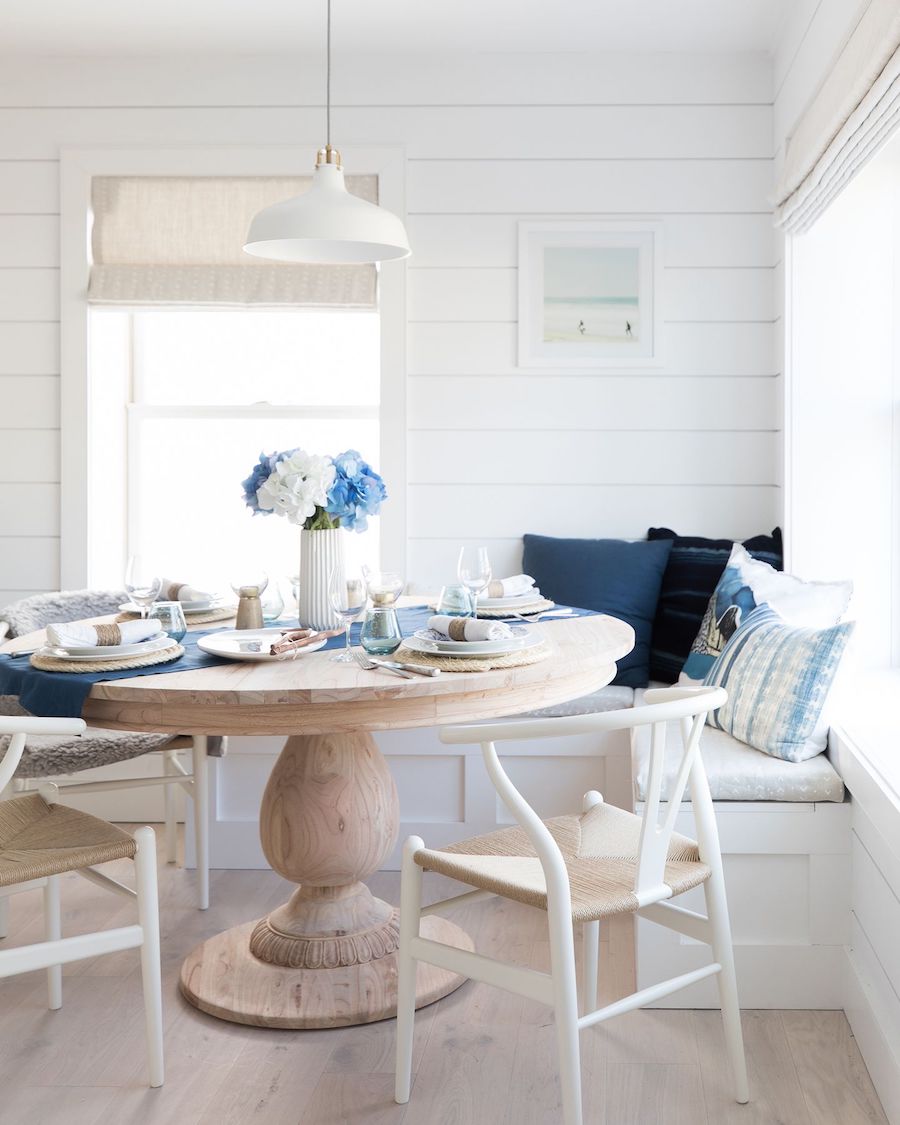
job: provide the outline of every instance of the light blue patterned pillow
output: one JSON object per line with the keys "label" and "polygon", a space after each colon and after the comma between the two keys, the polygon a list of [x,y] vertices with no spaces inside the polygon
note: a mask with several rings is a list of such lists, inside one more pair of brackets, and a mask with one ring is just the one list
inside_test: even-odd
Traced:
{"label": "light blue patterned pillow", "polygon": [[705,684],[726,688],[728,701],[708,718],[707,723],[770,755],[792,762],[807,760],[826,749],[828,723],[823,710],[854,623],[847,622],[820,629],[790,626],[766,603],[749,613],[727,644],[706,677]]}

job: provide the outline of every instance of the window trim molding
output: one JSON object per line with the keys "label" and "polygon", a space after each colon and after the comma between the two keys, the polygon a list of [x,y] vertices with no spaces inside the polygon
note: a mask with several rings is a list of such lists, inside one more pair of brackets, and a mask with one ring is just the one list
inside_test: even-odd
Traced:
{"label": "window trim molding", "polygon": [[[309,174],[309,156],[319,146],[315,139],[289,146],[62,148],[60,155],[60,202],[61,224],[60,267],[60,384],[61,418],[60,579],[62,589],[89,586],[89,493],[90,397],[88,352],[89,310],[87,300],[90,266],[91,178],[100,175],[234,175],[287,176]],[[382,565],[407,573],[406,542],[406,264],[403,260],[383,264],[379,270],[379,308],[381,319],[381,442],[380,469],[391,495],[381,520]],[[405,151],[401,146],[341,146],[347,163],[356,172],[375,173],[379,178],[379,197],[384,206],[405,219]]]}

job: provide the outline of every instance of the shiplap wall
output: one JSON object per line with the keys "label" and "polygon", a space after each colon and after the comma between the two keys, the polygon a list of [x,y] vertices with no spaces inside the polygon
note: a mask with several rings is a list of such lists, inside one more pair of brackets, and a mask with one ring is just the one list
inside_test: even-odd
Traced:
{"label": "shiplap wall", "polygon": [[[409,473],[409,577],[425,584],[450,574],[457,546],[465,536],[488,541],[499,570],[515,565],[521,532],[642,536],[649,524],[664,523],[692,532],[743,536],[770,527],[780,516],[778,453],[779,366],[774,359],[774,264],[768,199],[772,174],[771,67],[763,56],[529,56],[336,59],[336,140],[405,145],[408,157],[407,195],[411,244],[408,317]],[[3,60],[0,66],[0,565],[0,602],[58,583],[58,155],[65,145],[278,144],[321,134],[321,62],[280,58],[170,59]],[[661,217],[667,238],[664,301],[666,364],[652,373],[556,374],[517,371],[515,349],[516,224],[519,219],[579,217]]]}

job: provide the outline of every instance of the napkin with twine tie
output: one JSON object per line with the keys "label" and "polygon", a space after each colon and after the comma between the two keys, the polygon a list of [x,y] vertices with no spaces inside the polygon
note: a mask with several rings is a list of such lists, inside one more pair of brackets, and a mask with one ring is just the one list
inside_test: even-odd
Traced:
{"label": "napkin with twine tie", "polygon": [[487,598],[493,599],[517,597],[532,593],[538,596],[539,592],[532,577],[526,574],[520,574],[505,578],[492,580],[485,591],[479,596],[479,600]]}
{"label": "napkin with twine tie", "polygon": [[161,622],[157,619],[148,619],[118,623],[101,623],[77,622],[48,624],[46,628],[47,641],[51,646],[65,648],[102,647],[137,643],[154,638],[163,632]]}
{"label": "napkin with twine tie", "polygon": [[210,602],[214,600],[214,594],[198,589],[188,584],[164,578],[162,578],[158,600],[163,601],[176,601],[184,603],[197,602]]}
{"label": "napkin with twine tie", "polygon": [[435,639],[461,641],[497,641],[512,638],[515,634],[509,625],[499,621],[442,615],[434,615],[428,619],[428,627]]}

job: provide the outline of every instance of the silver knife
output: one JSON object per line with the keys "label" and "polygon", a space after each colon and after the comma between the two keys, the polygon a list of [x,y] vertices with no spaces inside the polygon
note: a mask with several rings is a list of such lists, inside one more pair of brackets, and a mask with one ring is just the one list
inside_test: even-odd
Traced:
{"label": "silver knife", "polygon": [[442,669],[426,667],[414,664],[390,661],[373,660],[373,663],[383,667],[397,671],[404,671],[432,677],[440,675]]}

